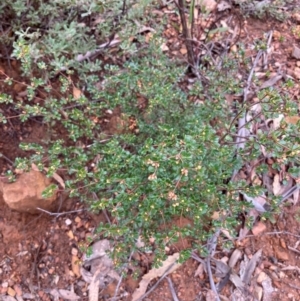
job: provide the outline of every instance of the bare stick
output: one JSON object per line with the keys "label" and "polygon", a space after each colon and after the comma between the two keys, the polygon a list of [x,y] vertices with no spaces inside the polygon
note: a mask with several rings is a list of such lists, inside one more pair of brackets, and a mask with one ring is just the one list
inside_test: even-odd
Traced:
{"label": "bare stick", "polygon": [[[111,300],[113,301],[117,300],[117,295],[120,288],[120,286],[122,282],[123,278],[123,274],[121,274],[121,276],[119,280],[116,288],[115,291],[114,295]],[[130,261],[134,252],[132,251],[129,258],[128,262]],[[127,266],[127,263],[126,266],[123,267],[123,271]]]}
{"label": "bare stick", "polygon": [[[74,61],[81,62],[85,60],[88,59],[93,56],[100,54],[103,50],[103,49],[108,47],[112,47],[121,43],[121,40],[117,39],[101,44],[96,49],[89,51],[88,51],[84,54],[78,54]],[[63,71],[67,70],[67,67],[62,67],[59,71]]]}
{"label": "bare stick", "polygon": [[188,27],[185,12],[185,1],[183,0],[178,0],[178,3],[176,0],[175,3],[178,8],[180,16],[182,26],[183,34],[185,40],[185,44],[187,49],[188,59],[190,66],[192,66],[192,69],[195,69],[195,60],[193,48],[192,43],[191,31]]}
{"label": "bare stick", "polygon": [[172,282],[170,278],[168,277],[166,277],[166,278],[168,282],[171,293],[174,301],[179,301],[178,297],[177,296]]}
{"label": "bare stick", "polygon": [[300,251],[298,249],[288,246],[287,246],[289,250],[290,250],[296,253],[300,254]]}
{"label": "bare stick", "polygon": [[219,301],[220,301],[220,298],[216,287],[213,278],[212,271],[210,262],[210,258],[213,257],[216,249],[217,244],[217,240],[220,233],[220,229],[218,229],[213,236],[209,239],[208,244],[208,250],[210,254],[206,259],[206,266],[209,278],[209,280],[211,288],[215,294],[216,296],[216,300]]}
{"label": "bare stick", "polygon": [[[110,225],[112,224],[110,218],[109,217],[106,209],[102,209],[102,211],[104,214],[107,221]],[[95,192],[92,192],[93,196],[96,200],[100,200],[99,199]]]}
{"label": "bare stick", "polygon": [[50,212],[41,208],[37,207],[36,209],[43,212],[49,214],[47,215],[53,216],[60,217],[58,216],[69,214],[81,212],[86,210],[88,209],[82,209],[70,211],[58,213]]}
{"label": "bare stick", "polygon": [[11,164],[14,165],[14,162],[12,161],[2,153],[0,151],[0,159],[2,157],[6,160]]}

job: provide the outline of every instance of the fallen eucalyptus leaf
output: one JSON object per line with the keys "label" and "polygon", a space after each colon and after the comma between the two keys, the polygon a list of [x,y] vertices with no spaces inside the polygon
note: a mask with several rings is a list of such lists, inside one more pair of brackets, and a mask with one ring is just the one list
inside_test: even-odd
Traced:
{"label": "fallen eucalyptus leaf", "polygon": [[265,210],[264,205],[263,203],[262,205],[261,198],[257,197],[253,198],[254,197],[249,197],[247,194],[243,193],[243,195],[247,201],[252,203],[255,209],[259,212],[266,212],[266,208]]}
{"label": "fallen eucalyptus leaf", "polygon": [[277,74],[279,75],[276,75],[272,77],[266,81],[260,86],[259,90],[265,89],[273,86],[281,79],[282,79],[283,75]]}
{"label": "fallen eucalyptus leaf", "polygon": [[241,290],[243,291],[245,287],[245,284],[244,283],[239,276],[235,273],[231,273],[230,277],[230,281],[234,284],[236,288]]}
{"label": "fallen eucalyptus leaf", "polygon": [[140,280],[139,286],[134,292],[132,296],[132,301],[135,301],[139,299],[146,291],[149,284],[152,279],[163,276],[163,275],[167,275],[171,273],[181,266],[181,264],[177,262],[179,258],[179,253],[176,253],[171,256],[167,256],[169,257],[161,264],[163,265],[158,268],[155,268],[151,269],[148,273],[143,276],[141,282]]}
{"label": "fallen eucalyptus leaf", "polygon": [[242,257],[242,253],[239,249],[235,249],[230,258],[228,265],[231,268],[233,268],[236,264],[241,258]]}
{"label": "fallen eucalyptus leaf", "polygon": [[294,45],[293,48],[292,56],[297,59],[300,59],[300,48]]}
{"label": "fallen eucalyptus leaf", "polygon": [[293,180],[290,176],[286,185],[281,185],[280,180],[279,174],[277,174],[274,176],[273,185],[273,192],[275,196],[277,196],[284,195],[293,185]]}
{"label": "fallen eucalyptus leaf", "polygon": [[257,251],[250,260],[245,268],[243,275],[241,275],[241,279],[245,284],[249,284],[251,279],[251,277],[254,271],[258,261],[260,258],[262,254],[262,249],[261,249]]}
{"label": "fallen eucalyptus leaf", "polygon": [[58,291],[60,295],[61,298],[68,300],[78,300],[82,298],[80,297],[76,294],[74,292],[62,289],[59,289]]}

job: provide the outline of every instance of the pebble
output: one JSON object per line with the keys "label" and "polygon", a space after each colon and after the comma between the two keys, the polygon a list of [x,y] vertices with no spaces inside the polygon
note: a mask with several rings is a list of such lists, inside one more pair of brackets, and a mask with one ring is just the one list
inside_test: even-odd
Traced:
{"label": "pebble", "polygon": [[8,288],[8,282],[2,282],[2,284],[1,284],[3,288]]}
{"label": "pebble", "polygon": [[75,256],[79,255],[78,254],[78,251],[76,247],[75,249],[74,246],[71,251],[71,254]]}
{"label": "pebble", "polygon": [[258,276],[257,279],[257,283],[261,284],[264,280],[266,280],[268,276],[267,275],[265,272],[261,272]]}
{"label": "pebble", "polygon": [[74,239],[74,235],[72,231],[71,230],[67,232],[67,234],[70,239]]}
{"label": "pebble", "polygon": [[22,296],[22,290],[20,285],[16,284],[13,286],[13,287],[15,291],[17,296]]}
{"label": "pebble", "polygon": [[278,260],[286,261],[290,260],[289,259],[288,251],[287,253],[285,250],[277,248],[279,249],[275,250],[275,253]]}
{"label": "pebble", "polygon": [[72,221],[70,219],[66,219],[65,222],[66,225],[68,226],[72,224]]}
{"label": "pebble", "polygon": [[261,300],[263,295],[263,291],[262,287],[258,286],[256,286],[255,289],[255,295],[257,299],[257,300]]}
{"label": "pebble", "polygon": [[76,224],[77,223],[80,223],[81,221],[81,219],[78,215],[75,219]]}
{"label": "pebble", "polygon": [[261,222],[257,222],[259,223],[256,223],[254,227],[253,226],[252,231],[253,235],[257,236],[258,235],[259,235],[264,232],[267,228],[265,224]]}
{"label": "pebble", "polygon": [[36,297],[36,296],[30,293],[24,293],[23,296],[24,299],[35,299]]}
{"label": "pebble", "polygon": [[16,294],[15,290],[13,288],[9,287],[8,286],[7,293],[8,295],[14,297]]}

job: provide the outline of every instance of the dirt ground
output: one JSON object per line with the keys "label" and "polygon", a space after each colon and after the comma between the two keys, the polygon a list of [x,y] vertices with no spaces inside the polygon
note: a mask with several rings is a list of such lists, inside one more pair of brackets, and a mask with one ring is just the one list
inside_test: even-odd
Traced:
{"label": "dirt ground", "polygon": [[[92,237],[95,230],[100,221],[105,222],[105,217],[101,214],[94,214],[85,210],[84,204],[80,203],[75,199],[67,199],[63,204],[60,212],[78,210],[83,209],[75,213],[53,216],[43,213],[39,215],[33,215],[15,212],[8,208],[0,197],[0,300],[55,300],[51,292],[52,288],[74,291],[83,300],[88,300],[88,284],[75,274],[72,265],[72,255],[75,251],[80,260],[87,247],[87,238]],[[298,247],[300,240],[300,209],[299,204],[282,206],[281,214],[276,216],[274,222],[266,221],[260,221],[267,228],[259,235],[253,235],[250,231],[248,236],[235,244],[235,248],[241,251],[244,256],[252,257],[258,250],[262,249],[262,256],[254,272],[254,281],[262,271],[269,276],[275,289],[271,300],[300,300],[300,251]],[[242,29],[239,39],[246,45],[253,44],[254,40],[259,39],[268,31],[273,30],[273,53],[269,68],[275,68],[279,63],[287,73],[293,73],[295,68],[300,65],[300,61],[291,57],[292,49],[294,44],[300,45],[300,23],[293,19],[282,23],[274,20],[242,19]],[[10,168],[15,158],[29,155],[18,148],[20,141],[33,142],[40,142],[47,134],[48,129],[37,118],[24,123],[17,122],[17,118],[11,118],[6,126],[0,124],[0,150],[3,155],[0,159],[0,170],[2,174]],[[184,301],[208,300],[206,295],[210,289],[209,279],[206,273],[196,273],[200,263],[193,259],[189,259],[177,270],[170,275],[173,284],[179,300]],[[145,300],[150,301],[169,301],[174,300],[167,279],[164,279]],[[8,66],[7,61],[0,61],[0,69],[10,76],[20,81],[12,86],[11,95],[15,98],[22,89],[22,81],[16,65],[12,62],[12,69]],[[131,295],[138,286],[140,279],[135,279],[130,275],[123,279],[118,295],[124,295],[118,300],[131,300]],[[166,36],[170,53],[179,55],[182,48],[182,42],[174,43],[177,38],[170,29],[166,29]],[[112,300],[117,283],[113,283],[100,292],[99,300]],[[231,294],[234,286],[228,281],[221,293],[226,301]],[[18,114],[8,106],[1,105],[0,110],[7,115],[12,116]],[[217,250],[216,256],[220,258],[229,257],[233,251]],[[291,93],[294,100],[299,102],[299,84]],[[150,288],[155,285],[157,278],[150,283]],[[141,269],[145,274],[147,270],[141,263]],[[0,81],[0,90],[5,88]],[[298,30],[298,35],[296,35],[292,28]],[[180,251],[182,244],[175,247]],[[7,299],[11,295],[16,299]],[[169,15],[175,20],[177,16]],[[250,295],[249,300],[254,300]]]}

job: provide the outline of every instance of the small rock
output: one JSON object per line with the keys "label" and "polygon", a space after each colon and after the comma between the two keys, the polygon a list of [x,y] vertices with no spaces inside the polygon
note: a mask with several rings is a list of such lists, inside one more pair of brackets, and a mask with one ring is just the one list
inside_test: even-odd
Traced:
{"label": "small rock", "polygon": [[294,70],[294,76],[298,79],[300,79],[300,68],[299,67],[295,67]]}
{"label": "small rock", "polygon": [[266,273],[262,271],[262,273],[261,271],[257,278],[257,283],[261,284],[264,280],[266,280],[268,276],[267,275]]}
{"label": "small rock", "polygon": [[284,239],[280,239],[280,244],[282,248],[287,249],[286,243],[285,243]]}
{"label": "small rock", "polygon": [[0,287],[0,296],[2,294],[6,294],[7,293],[7,289],[9,288],[4,287]]}
{"label": "small rock", "polygon": [[67,234],[70,239],[74,239],[74,235],[72,231],[71,230],[67,232]]}
{"label": "small rock", "polygon": [[295,13],[294,12],[293,17],[296,21],[300,22],[300,14],[299,13]]}
{"label": "small rock", "polygon": [[0,298],[0,300],[3,301],[16,301],[16,299],[11,296],[9,296],[5,295],[7,296],[3,295],[4,296],[0,295],[1,300]]}
{"label": "small rock", "polygon": [[4,282],[0,285],[4,288],[8,288],[8,282]]}
{"label": "small rock", "polygon": [[36,209],[38,207],[45,210],[50,211],[54,210],[54,204],[57,198],[55,192],[50,198],[43,198],[42,193],[51,183],[50,179],[40,172],[39,171],[31,170],[32,171],[21,174],[18,178],[16,182],[12,183],[6,183],[0,182],[0,191],[2,190],[3,194],[3,198],[6,203],[10,208],[21,212],[36,213],[40,213],[40,211]]}
{"label": "small rock", "polygon": [[72,266],[72,271],[77,278],[78,276],[78,279],[81,275],[80,270],[80,261],[78,257],[73,255],[72,258],[71,264]]}
{"label": "small rock", "polygon": [[13,288],[9,287],[8,286],[7,293],[8,295],[14,297],[16,294],[15,290]]}
{"label": "small rock", "polygon": [[255,289],[254,293],[257,300],[260,300],[258,301],[262,300],[263,291],[262,287],[258,286],[256,286]]}
{"label": "small rock", "polygon": [[292,56],[297,59],[300,59],[300,48],[298,48],[298,47],[294,45],[293,48]]}
{"label": "small rock", "polygon": [[20,285],[16,284],[15,284],[13,288],[14,288],[15,291],[17,296],[22,296],[22,290]]}
{"label": "small rock", "polygon": [[255,236],[259,235],[264,232],[267,228],[265,224],[261,222],[257,222],[259,223],[256,223],[252,229],[253,236],[254,234]]}
{"label": "small rock", "polygon": [[75,219],[76,224],[77,223],[81,222],[81,219],[78,215]]}
{"label": "small rock", "polygon": [[71,251],[71,253],[72,255],[77,256],[78,254],[78,250],[77,249],[73,247]]}
{"label": "small rock", "polygon": [[286,274],[282,271],[280,271],[279,274],[279,278],[282,279],[286,278]]}
{"label": "small rock", "polygon": [[30,293],[24,293],[23,296],[23,298],[28,299],[35,299],[36,297],[36,296]]}
{"label": "small rock", "polygon": [[289,257],[288,252],[283,249],[279,247],[279,249],[278,247],[275,251],[275,254],[278,260],[287,261],[289,260]]}
{"label": "small rock", "polygon": [[66,225],[68,226],[72,224],[72,221],[70,219],[66,219],[65,222]]}

